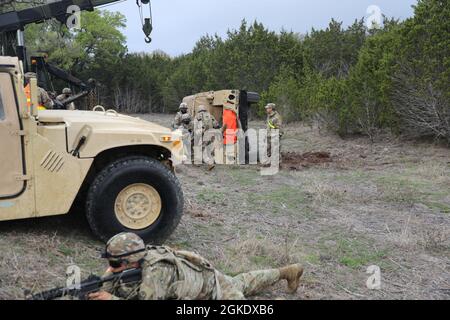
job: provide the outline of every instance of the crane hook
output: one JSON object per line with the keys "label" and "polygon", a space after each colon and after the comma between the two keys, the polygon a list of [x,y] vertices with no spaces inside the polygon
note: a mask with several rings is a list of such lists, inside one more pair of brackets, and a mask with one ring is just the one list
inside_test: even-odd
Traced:
{"label": "crane hook", "polygon": [[[151,4],[150,0],[136,0],[136,3],[139,9],[139,11],[141,18],[142,29],[145,35],[145,41],[148,45],[152,40],[150,36],[153,30],[152,19],[152,11]],[[149,7],[149,18],[145,18],[144,20],[143,16],[142,7],[144,5],[148,5]]]}
{"label": "crane hook", "polygon": [[150,37],[151,34],[153,30],[153,27],[150,18],[145,18],[145,21],[143,25],[143,31],[145,35],[145,42],[149,44],[152,40]]}

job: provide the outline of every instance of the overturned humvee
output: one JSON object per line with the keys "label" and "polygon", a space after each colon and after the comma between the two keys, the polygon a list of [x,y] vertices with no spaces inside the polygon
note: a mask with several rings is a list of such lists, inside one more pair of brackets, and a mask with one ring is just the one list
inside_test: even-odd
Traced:
{"label": "overturned humvee", "polygon": [[189,109],[189,113],[194,117],[198,112],[199,106],[204,105],[208,110],[216,119],[220,123],[222,124],[223,118],[223,110],[232,110],[237,114],[239,121],[240,129],[247,132],[248,126],[248,120],[250,108],[252,104],[257,104],[260,100],[260,94],[253,92],[248,92],[244,90],[221,90],[219,91],[212,91],[195,94],[184,98],[183,102],[187,104]]}
{"label": "overturned humvee", "polygon": [[[232,130],[241,130],[246,133],[248,129],[249,114],[252,104],[257,104],[260,100],[260,94],[253,92],[248,92],[244,90],[221,90],[219,91],[212,91],[200,93],[186,97],[182,101],[188,105],[188,110],[192,117],[195,117],[199,111],[200,106],[204,105],[219,123],[222,129],[228,128]],[[234,163],[235,160],[243,164],[241,161],[245,161],[245,163],[249,163],[250,155],[250,145],[247,137],[245,137],[245,143],[242,150],[237,145],[238,140],[236,135],[230,135],[224,134],[223,141],[223,146],[222,151],[217,143],[215,146],[219,148],[215,152],[215,160],[217,164],[222,164],[224,160],[223,156],[225,151],[225,157],[229,163]],[[244,151],[244,157],[238,157],[238,150]],[[232,118],[231,123],[234,127],[230,127],[230,117]]]}

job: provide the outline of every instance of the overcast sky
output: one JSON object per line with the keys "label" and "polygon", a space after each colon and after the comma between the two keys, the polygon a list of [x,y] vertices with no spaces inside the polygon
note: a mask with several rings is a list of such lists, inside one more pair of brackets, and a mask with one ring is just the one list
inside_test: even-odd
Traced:
{"label": "overcast sky", "polygon": [[[278,31],[283,28],[287,30],[302,33],[310,31],[312,27],[319,29],[326,27],[331,18],[341,21],[346,25],[350,24],[357,18],[369,16],[367,9],[372,5],[377,5],[385,16],[404,19],[413,15],[413,10],[411,6],[415,4],[417,0],[282,0],[152,0],[153,10],[154,30],[152,36],[153,42],[149,45],[145,44],[137,7],[134,0],[129,0],[124,2],[108,6],[107,10],[123,12],[127,19],[127,27],[124,31],[128,41],[129,52],[150,52],[157,49],[161,49],[172,56],[190,52],[198,39],[203,35],[216,33],[222,36],[226,35],[226,30],[238,28],[243,18],[251,22],[256,19],[270,29]],[[148,14],[147,7],[143,13]]]}

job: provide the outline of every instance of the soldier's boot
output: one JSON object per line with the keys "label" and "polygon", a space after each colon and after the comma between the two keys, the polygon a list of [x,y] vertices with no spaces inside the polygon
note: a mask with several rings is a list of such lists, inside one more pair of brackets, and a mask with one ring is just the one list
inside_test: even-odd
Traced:
{"label": "soldier's boot", "polygon": [[302,276],[304,271],[303,267],[299,264],[296,264],[281,268],[280,269],[280,279],[288,280],[287,281],[288,285],[288,289],[290,293],[295,293],[297,290],[300,283],[300,279]]}

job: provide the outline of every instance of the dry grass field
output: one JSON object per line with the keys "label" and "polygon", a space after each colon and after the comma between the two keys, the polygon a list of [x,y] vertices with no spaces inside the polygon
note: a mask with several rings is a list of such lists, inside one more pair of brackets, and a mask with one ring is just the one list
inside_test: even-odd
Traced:
{"label": "dry grass field", "polygon": [[[220,269],[230,275],[253,269],[278,267],[289,263],[300,262],[305,266],[305,276],[297,295],[287,295],[282,284],[254,299],[450,299],[450,150],[444,147],[384,137],[383,141],[372,144],[364,137],[344,139],[331,135],[322,135],[317,131],[297,123],[287,127],[283,150],[300,154],[311,152],[323,152],[331,154],[329,161],[301,161],[294,171],[291,165],[292,159],[277,176],[261,177],[259,166],[218,166],[210,172],[204,167],[182,166],[176,170],[185,192],[186,205],[185,214],[179,227],[166,244],[174,247],[196,251],[208,258]],[[68,216],[0,223],[0,299],[23,298],[23,289],[41,290],[64,284],[66,267],[75,263],[82,268],[84,278],[91,273],[101,273],[106,265],[98,257],[103,245],[92,237],[83,214],[83,208],[75,208]],[[366,288],[367,268],[372,265],[381,267],[382,285],[380,290],[370,290]],[[171,122],[171,116],[147,115],[141,117],[166,125]],[[251,127],[264,127],[263,122],[252,122]]]}

